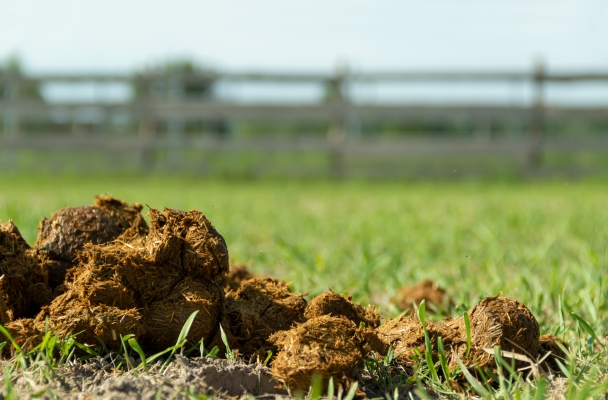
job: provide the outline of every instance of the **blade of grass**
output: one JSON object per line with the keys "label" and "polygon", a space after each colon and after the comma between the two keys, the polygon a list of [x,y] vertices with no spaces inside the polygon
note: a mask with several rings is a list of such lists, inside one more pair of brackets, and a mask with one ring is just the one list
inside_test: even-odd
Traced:
{"label": "blade of grass", "polygon": [[182,328],[179,335],[177,340],[176,345],[171,348],[171,352],[169,356],[161,368],[161,371],[168,366],[170,361],[178,349],[182,347],[186,340],[186,338],[197,314],[198,314],[199,310],[196,310],[189,316]]}

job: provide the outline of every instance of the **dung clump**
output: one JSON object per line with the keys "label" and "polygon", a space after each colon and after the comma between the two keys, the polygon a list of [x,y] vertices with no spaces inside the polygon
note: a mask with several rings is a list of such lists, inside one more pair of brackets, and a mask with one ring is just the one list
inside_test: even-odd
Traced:
{"label": "dung clump", "polygon": [[154,209],[150,209],[151,225],[150,232],[145,244],[148,249],[156,255],[155,261],[163,263],[173,262],[182,273],[186,276],[205,279],[220,283],[229,269],[229,259],[227,246],[223,238],[206,217],[199,210],[192,210],[187,212],[165,208],[162,213]]}
{"label": "dung clump", "polygon": [[146,234],[148,229],[145,221],[141,215],[142,206],[137,203],[130,205],[120,200],[107,196],[97,196],[93,206],[68,207],[58,210],[49,217],[42,220],[38,227],[39,234],[35,246],[43,265],[48,271],[51,288],[57,288],[64,280],[66,271],[76,263],[77,252],[83,249],[85,244],[103,244],[114,240],[129,230],[131,234],[128,239],[132,239],[133,233]]}
{"label": "dung clump", "polygon": [[0,282],[0,325],[4,325],[12,321],[14,317],[12,310],[8,306],[6,302],[7,298],[1,284],[1,279]]}
{"label": "dung clump", "polygon": [[313,375],[318,374],[323,378],[324,387],[327,387],[329,379],[333,377],[335,384],[349,386],[363,367],[363,357],[361,332],[353,322],[344,318],[328,316],[320,316],[309,320],[287,331],[276,332],[269,340],[278,347],[279,352],[272,364],[272,373],[276,379],[288,385],[291,390],[307,390],[310,386]]}
{"label": "dung clump", "polygon": [[[308,304],[302,295],[291,292],[287,283],[283,281],[270,278],[256,278],[244,281],[236,292],[230,292],[226,297],[226,311],[222,325],[234,339],[230,345],[232,349],[236,349],[244,356],[258,355],[265,358],[267,350],[271,350],[275,348],[267,340],[275,332],[289,329],[296,323],[305,322],[304,312]],[[212,344],[222,348],[221,340],[217,334]]]}
{"label": "dung clump", "polygon": [[[384,324],[379,327],[377,331],[378,337],[385,345],[385,347],[392,346],[398,361],[402,366],[413,367],[416,363],[416,353],[424,354],[426,350],[424,331],[422,324],[416,315],[411,314],[407,314],[394,319],[387,319]],[[461,337],[461,333],[460,324],[456,323],[457,320],[448,320],[441,322],[426,321],[425,324],[429,337],[431,345],[434,351],[433,358],[437,358],[437,339],[441,336],[445,347],[449,348],[448,344],[454,343],[458,343]]]}
{"label": "dung clump", "polygon": [[354,322],[358,326],[363,322],[367,327],[376,328],[380,325],[380,316],[376,306],[369,306],[365,308],[351,301],[352,296],[343,296],[335,293],[331,290],[327,290],[310,301],[305,310],[305,318],[310,319],[324,315],[329,315],[337,317],[344,317]]}
{"label": "dung clump", "polygon": [[[19,344],[23,351],[30,351],[42,340],[45,329],[45,324],[39,324],[32,318],[25,318],[12,321],[4,325],[4,326],[15,342]],[[5,338],[0,338],[0,344],[7,339]]]}
{"label": "dung clump", "polygon": [[58,333],[59,337],[63,338],[74,333],[78,342],[90,346],[99,346],[101,340],[107,348],[120,350],[121,341],[120,337],[132,333],[136,338],[140,338],[144,332],[141,313],[135,308],[125,310],[105,304],[91,305],[85,299],[81,298],[73,291],[69,291],[54,299],[49,306],[43,307],[41,312],[37,315],[34,321],[35,326],[44,326],[48,322],[50,329]]}
{"label": "dung clump", "polygon": [[180,333],[187,319],[193,312],[198,311],[187,337],[191,342],[195,343],[202,339],[204,343],[209,343],[219,329],[219,322],[223,306],[223,292],[219,285],[210,281],[195,281],[190,278],[185,279],[174,288],[169,296],[152,303],[142,311],[143,315],[143,321],[146,332],[143,337],[143,341],[147,344],[148,348],[155,350],[162,350],[176,344]]}
{"label": "dung clump", "polygon": [[424,281],[416,285],[409,287],[402,287],[397,293],[391,301],[401,310],[410,312],[414,307],[418,307],[421,302],[425,300],[428,309],[432,311],[437,311],[437,307],[446,306],[450,304],[451,302],[444,289],[440,288],[438,284],[439,283],[426,279]]}
{"label": "dung clump", "polygon": [[568,349],[567,344],[559,338],[551,334],[545,334],[539,337],[539,356],[541,359],[546,356],[543,366],[545,366],[554,373],[561,374],[561,370],[557,362],[558,361],[565,365],[567,355],[562,348]]}
{"label": "dung clump", "polygon": [[522,354],[534,359],[539,352],[539,327],[535,318],[525,305],[512,298],[498,296],[485,298],[468,312],[471,326],[471,352],[472,358],[482,368],[495,368],[494,354],[489,354],[482,349],[491,349],[499,345],[502,350]]}
{"label": "dung clump", "polygon": [[225,292],[236,291],[241,285],[243,281],[255,278],[256,276],[250,272],[246,266],[242,265],[238,265],[236,266],[232,266],[229,271],[224,277],[222,281],[222,286]]}
{"label": "dung clump", "polygon": [[0,223],[0,277],[7,309],[11,312],[14,319],[33,317],[39,310],[41,305],[49,302],[51,295],[48,285],[48,276],[45,270],[38,265],[30,247],[25,241],[13,222],[9,220],[6,224]]}

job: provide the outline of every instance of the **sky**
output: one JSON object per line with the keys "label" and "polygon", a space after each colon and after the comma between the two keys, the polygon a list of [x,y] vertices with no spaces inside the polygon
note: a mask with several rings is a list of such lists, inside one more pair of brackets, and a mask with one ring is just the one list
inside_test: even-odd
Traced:
{"label": "sky", "polygon": [[331,71],[339,64],[345,64],[355,71],[402,70],[508,69],[529,70],[537,59],[542,59],[550,70],[608,70],[608,2],[603,0],[424,0],[418,1],[390,0],[254,0],[189,1],[181,0],[0,0],[0,60],[17,54],[29,72],[127,72],[175,58],[190,58],[210,67],[229,70]]}

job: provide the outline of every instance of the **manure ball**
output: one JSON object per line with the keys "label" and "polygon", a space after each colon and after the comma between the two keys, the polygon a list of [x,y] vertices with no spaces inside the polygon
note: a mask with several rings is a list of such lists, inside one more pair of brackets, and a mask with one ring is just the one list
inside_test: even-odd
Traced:
{"label": "manure ball", "polygon": [[363,322],[367,327],[376,328],[380,325],[380,316],[376,306],[369,306],[365,308],[351,301],[351,296],[346,297],[335,293],[330,289],[312,299],[307,306],[305,312],[305,318],[310,319],[324,315],[329,315],[339,317],[344,317],[354,322],[358,326]]}
{"label": "manure ball", "polygon": [[293,390],[307,390],[314,374],[321,374],[325,387],[332,376],[335,383],[347,386],[354,380],[363,366],[363,343],[361,332],[353,322],[342,317],[320,316],[309,320],[287,331],[280,331],[274,334],[269,340],[277,346],[279,350],[278,354],[272,363],[272,373],[276,379],[285,383]]}

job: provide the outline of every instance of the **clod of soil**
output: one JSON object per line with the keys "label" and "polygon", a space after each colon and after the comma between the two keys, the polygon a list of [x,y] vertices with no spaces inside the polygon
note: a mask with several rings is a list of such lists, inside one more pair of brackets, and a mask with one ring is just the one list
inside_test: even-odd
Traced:
{"label": "clod of soil", "polygon": [[561,344],[564,348],[568,348],[567,344],[562,340],[551,334],[546,334],[539,337],[539,357],[542,358],[549,353],[544,362],[543,367],[547,367],[554,373],[561,374],[561,370],[557,363],[558,360],[565,365],[567,355],[558,344]]}
{"label": "clod of soil", "polygon": [[424,300],[426,301],[427,309],[435,312],[438,307],[450,305],[451,301],[444,290],[436,282],[427,279],[416,285],[409,287],[403,287],[397,292],[392,301],[399,309],[406,311],[410,311],[419,305]]}
{"label": "clod of soil", "polygon": [[142,206],[136,203],[131,205],[108,196],[97,196],[94,206],[67,207],[59,210],[52,214],[50,218],[43,218],[38,227],[39,234],[35,246],[45,267],[48,271],[51,287],[55,288],[63,282],[66,272],[76,261],[77,251],[81,250],[86,243],[99,244],[107,243],[117,238],[131,228],[145,234],[147,230],[147,226],[140,213]]}
{"label": "clod of soil", "polygon": [[495,369],[494,356],[482,350],[486,348],[492,349],[496,346],[500,346],[502,350],[522,354],[535,359],[539,349],[539,327],[535,318],[525,305],[512,298],[498,296],[485,298],[468,312],[471,326],[471,358],[482,368]]}
{"label": "clod of soil", "polygon": [[33,317],[39,310],[41,305],[50,302],[51,294],[48,284],[48,276],[45,270],[38,265],[32,251],[21,235],[19,231],[11,220],[5,224],[0,223],[0,276],[2,280],[2,286],[4,293],[4,300],[8,310],[14,319]]}
{"label": "clod of soil", "polygon": [[368,327],[377,328],[380,324],[380,316],[376,307],[371,305],[365,308],[358,304],[353,303],[350,296],[343,296],[335,293],[331,290],[327,290],[310,301],[305,311],[305,318],[310,319],[325,315],[329,315],[339,317],[344,317],[354,322],[358,327],[362,322]]}
{"label": "clod of soil", "polygon": [[[246,356],[257,355],[261,358],[265,357],[268,350],[274,349],[273,345],[268,342],[268,338],[277,331],[290,329],[296,323],[305,321],[304,313],[307,303],[302,295],[291,292],[286,282],[269,278],[256,278],[242,282],[238,291],[228,293],[226,300],[226,313],[221,325],[228,335],[234,338],[230,345],[232,349],[238,349],[240,354]],[[218,333],[210,345],[224,348]]]}
{"label": "clod of soil", "polygon": [[233,291],[237,291],[243,281],[255,278],[256,276],[249,271],[246,266],[242,265],[232,265],[230,269],[226,276],[225,275],[222,282],[222,286],[225,292]]}
{"label": "clod of soil", "polygon": [[319,374],[323,379],[323,383],[325,387],[332,376],[336,385],[349,386],[351,381],[355,379],[363,365],[363,357],[361,332],[353,322],[344,318],[328,316],[321,316],[312,319],[289,330],[277,332],[269,340],[279,348],[279,352],[272,364],[272,373],[276,379],[288,385],[291,390],[307,390],[311,383],[314,374]]}
{"label": "clod of soil", "polygon": [[197,210],[187,212],[165,208],[162,213],[154,209],[150,209],[151,224],[150,233],[146,241],[147,249],[155,251],[157,257],[155,261],[163,263],[176,263],[185,276],[208,279],[214,282],[221,283],[224,276],[229,270],[229,259],[227,246],[223,238],[204,215]]}
{"label": "clod of soil", "polygon": [[144,317],[143,321],[146,332],[143,339],[149,349],[158,350],[163,350],[176,344],[181,330],[189,316],[195,311],[199,311],[190,329],[187,339],[194,343],[202,339],[205,343],[209,343],[218,330],[224,299],[222,288],[214,282],[204,280],[196,281],[187,278],[176,286],[168,297],[152,303],[142,311]]}

